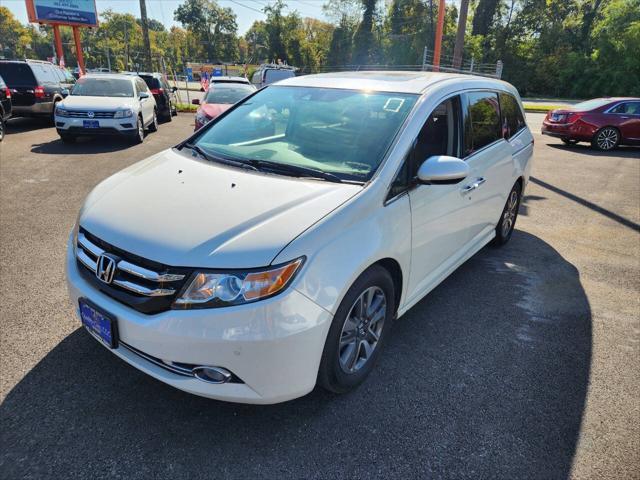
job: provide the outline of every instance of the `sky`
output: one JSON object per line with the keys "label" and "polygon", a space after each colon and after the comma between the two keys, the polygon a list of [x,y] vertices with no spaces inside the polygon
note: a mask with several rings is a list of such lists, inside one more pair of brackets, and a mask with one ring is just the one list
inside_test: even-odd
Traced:
{"label": "sky", "polygon": [[[215,0],[222,6],[231,8],[237,14],[238,32],[241,36],[247,31],[255,20],[260,20],[266,17],[260,10],[268,4],[269,0]],[[173,13],[184,0],[147,0],[147,16],[161,22],[168,28],[176,23],[173,19]],[[297,10],[301,16],[327,20],[322,13],[322,5],[326,0],[287,0],[288,10]],[[138,17],[140,13],[138,0],[96,0],[98,14],[110,8],[117,13],[131,13]],[[25,0],[0,0],[0,5],[8,8],[23,24],[28,22],[25,4]]]}

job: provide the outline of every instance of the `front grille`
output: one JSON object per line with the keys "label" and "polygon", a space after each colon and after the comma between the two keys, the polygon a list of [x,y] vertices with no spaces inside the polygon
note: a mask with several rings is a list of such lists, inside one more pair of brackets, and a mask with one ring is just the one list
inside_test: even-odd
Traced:
{"label": "front grille", "polygon": [[74,118],[94,118],[98,119],[103,118],[101,119],[108,118],[114,118],[115,112],[113,111],[93,111],[93,117],[89,117],[89,110],[67,110],[68,116]]}
{"label": "front grille", "polygon": [[[81,272],[85,278],[101,291],[115,299],[143,313],[148,314],[158,313],[170,309],[175,298],[191,274],[191,270],[170,267],[135,255],[113,246],[99,239],[83,229],[79,229],[75,254]],[[112,279],[107,283],[97,277],[100,256],[104,254],[115,261],[115,268]]]}

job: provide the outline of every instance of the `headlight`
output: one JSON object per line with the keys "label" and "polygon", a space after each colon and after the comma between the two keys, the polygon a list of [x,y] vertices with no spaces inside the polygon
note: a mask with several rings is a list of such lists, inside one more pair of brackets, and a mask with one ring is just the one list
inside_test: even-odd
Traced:
{"label": "headlight", "polygon": [[60,106],[57,106],[55,111],[55,115],[58,116],[64,117],[68,117],[69,115],[67,110]]}
{"label": "headlight", "polygon": [[114,118],[125,118],[132,117],[133,115],[133,113],[131,109],[125,109],[123,110],[117,110],[114,115]]}
{"label": "headlight", "polygon": [[275,295],[288,286],[303,263],[304,258],[299,258],[291,262],[277,266],[259,270],[240,272],[196,272],[192,277],[191,282],[175,302],[176,308],[207,308],[241,304],[255,301]]}

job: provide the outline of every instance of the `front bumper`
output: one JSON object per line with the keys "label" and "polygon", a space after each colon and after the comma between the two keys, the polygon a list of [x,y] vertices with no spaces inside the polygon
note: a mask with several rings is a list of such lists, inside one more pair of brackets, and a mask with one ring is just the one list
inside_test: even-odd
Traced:
{"label": "front bumper", "polygon": [[[59,134],[82,135],[121,135],[130,136],[137,135],[136,123],[137,119],[135,116],[126,118],[110,119],[98,119],[78,118],[62,117],[55,115],[55,125]],[[87,120],[99,121],[99,128],[85,128],[83,122]]]}
{"label": "front bumper", "polygon": [[71,237],[67,249],[67,279],[70,299],[78,311],[78,298],[87,298],[116,319],[119,339],[144,354],[167,361],[197,365],[222,367],[232,372],[241,382],[237,383],[211,384],[195,378],[176,374],[163,368],[122,345],[110,351],[140,370],[172,386],[193,394],[226,401],[261,404],[277,403],[305,395],[314,388],[323,347],[332,318],[331,314],[291,287],[281,295],[253,304],[213,309],[185,310],[172,310],[154,315],[142,314],[97,291],[79,274]]}

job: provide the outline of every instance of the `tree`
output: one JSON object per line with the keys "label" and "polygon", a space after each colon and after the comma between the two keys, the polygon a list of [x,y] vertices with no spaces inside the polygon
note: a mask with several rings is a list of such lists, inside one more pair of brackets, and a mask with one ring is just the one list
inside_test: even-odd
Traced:
{"label": "tree", "polygon": [[369,64],[373,59],[375,46],[374,31],[375,12],[376,6],[376,0],[362,0],[362,6],[363,10],[362,19],[355,33],[353,43],[354,52],[353,53],[354,62],[357,64]]}
{"label": "tree", "polygon": [[351,62],[352,40],[352,28],[346,14],[340,22],[340,23],[333,31],[327,57],[327,64],[335,66],[338,65],[346,65]]}

